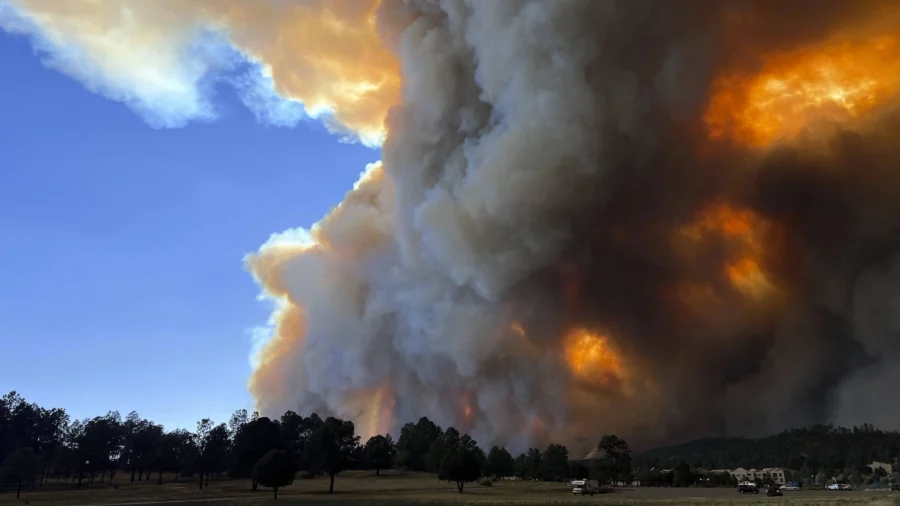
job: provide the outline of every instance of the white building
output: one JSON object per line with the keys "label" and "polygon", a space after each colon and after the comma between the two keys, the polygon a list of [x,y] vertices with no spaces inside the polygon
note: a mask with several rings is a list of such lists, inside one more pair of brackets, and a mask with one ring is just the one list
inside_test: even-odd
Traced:
{"label": "white building", "polygon": [[773,468],[767,468],[759,469],[753,468],[749,469],[741,468],[737,468],[733,470],[715,470],[718,472],[727,472],[736,478],[738,482],[750,481],[754,481],[758,480],[763,481],[769,478],[775,483],[779,485],[783,485],[788,482],[798,481],[798,473],[795,471],[778,467]]}

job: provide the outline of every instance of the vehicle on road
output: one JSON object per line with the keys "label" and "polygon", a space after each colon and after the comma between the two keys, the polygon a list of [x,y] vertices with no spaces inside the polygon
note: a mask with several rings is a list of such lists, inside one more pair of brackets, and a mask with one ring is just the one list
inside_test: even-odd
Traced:
{"label": "vehicle on road", "polygon": [[775,496],[783,496],[782,488],[780,486],[774,485],[776,486],[772,486],[768,487],[766,495],[770,497]]}
{"label": "vehicle on road", "polygon": [[843,483],[831,483],[825,489],[835,491],[851,491],[853,487],[849,484]]}
{"label": "vehicle on road", "polygon": [[758,488],[756,484],[752,482],[743,482],[738,485],[738,492],[742,494],[752,493],[753,494],[758,494],[759,492]]}
{"label": "vehicle on road", "polygon": [[799,483],[797,482],[789,482],[782,486],[782,490],[785,491],[800,491],[801,487]]}
{"label": "vehicle on road", "polygon": [[573,494],[578,495],[590,495],[592,496],[599,491],[599,483],[595,480],[575,480],[571,482]]}
{"label": "vehicle on road", "polygon": [[890,490],[893,491],[900,491],[900,482],[891,482],[890,485]]}

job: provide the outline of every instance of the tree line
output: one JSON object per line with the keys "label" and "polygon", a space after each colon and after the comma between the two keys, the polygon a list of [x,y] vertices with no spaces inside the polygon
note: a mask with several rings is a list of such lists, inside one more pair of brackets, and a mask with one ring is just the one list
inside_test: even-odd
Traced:
{"label": "tree line", "polygon": [[631,452],[625,440],[605,435],[597,446],[601,456],[590,465],[571,461],[567,447],[551,443],[543,452],[534,447],[515,457],[505,447],[493,446],[486,454],[473,439],[452,427],[444,429],[425,417],[402,426],[396,442],[390,434],[373,436],[363,444],[352,422],[333,417],[303,416],[290,410],[276,420],[243,410],[236,411],[227,423],[215,423],[209,419],[199,420],[194,431],[179,429],[170,431],[132,411],[123,418],[117,411],[82,420],[72,420],[63,408],[43,408],[12,391],[0,399],[0,480],[7,485],[15,485],[18,494],[22,486],[40,486],[52,479],[73,483],[76,488],[97,483],[113,483],[122,473],[130,483],[153,480],[162,485],[164,473],[174,475],[175,479],[196,479],[199,489],[209,485],[210,477],[248,478],[253,491],[260,485],[273,488],[276,498],[278,488],[290,484],[298,473],[300,477],[329,476],[329,492],[333,492],[335,475],[347,469],[371,469],[380,475],[381,470],[396,467],[435,474],[439,480],[454,482],[461,493],[466,483],[485,477],[487,486],[496,478],[509,477],[539,480],[562,480],[588,477],[592,473],[608,484],[629,479],[631,475]]}
{"label": "tree line", "polygon": [[435,474],[438,479],[456,483],[461,493],[466,483],[487,477],[486,485],[496,478],[515,477],[520,479],[558,481],[583,478],[597,479],[601,484],[628,484],[636,480],[646,486],[730,485],[729,477],[702,474],[697,469],[785,467],[799,471],[806,482],[819,482],[822,476],[842,476],[851,481],[882,478],[867,465],[874,461],[894,463],[900,449],[900,434],[865,425],[850,429],[825,425],[790,430],[764,439],[710,438],[633,455],[626,441],[614,435],[602,436],[593,459],[572,459],[566,446],[550,443],[545,449],[531,448],[516,456],[498,445],[484,452],[474,439],[452,427],[444,429],[425,417],[403,425],[395,442],[391,434],[377,435],[362,443],[352,422],[333,417],[304,416],[289,410],[276,420],[240,409],[225,424],[202,418],[192,432],[184,429],[169,430],[132,412],[123,417],[117,412],[75,421],[61,408],[44,408],[12,392],[0,399],[0,483],[17,487],[42,485],[48,480],[67,481],[79,489],[86,484],[123,482],[154,480],[162,485],[164,473],[178,479],[195,479],[199,489],[208,486],[210,477],[247,478],[253,491],[260,485],[275,489],[288,484],[296,477],[328,476],[330,493],[334,490],[334,476],[347,469],[372,469],[378,475],[382,470],[396,467]]}

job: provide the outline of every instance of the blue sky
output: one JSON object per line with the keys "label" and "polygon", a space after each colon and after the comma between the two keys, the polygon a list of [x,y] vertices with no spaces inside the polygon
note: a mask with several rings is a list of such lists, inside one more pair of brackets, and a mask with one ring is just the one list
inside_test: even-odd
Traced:
{"label": "blue sky", "polygon": [[0,350],[0,391],[17,390],[28,399],[48,407],[65,407],[73,418],[93,417],[114,409],[125,414],[132,410],[170,428],[191,428],[204,416],[223,423],[236,408],[253,408],[246,386],[252,342],[249,329],[267,321],[269,309],[255,299],[259,291],[242,265],[242,257],[263,243],[274,232],[314,223],[345,195],[367,163],[379,159],[379,152],[356,144],[343,144],[314,120],[301,121],[294,129],[261,125],[228,85],[217,88],[218,120],[170,129],[153,129],[127,106],[87,91],[80,83],[43,66],[26,38],[0,32],[0,218]]}

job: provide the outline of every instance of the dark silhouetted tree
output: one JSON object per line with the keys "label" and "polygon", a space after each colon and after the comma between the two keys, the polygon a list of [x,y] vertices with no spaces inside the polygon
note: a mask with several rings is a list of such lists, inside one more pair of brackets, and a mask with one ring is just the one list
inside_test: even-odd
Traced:
{"label": "dark silhouetted tree", "polygon": [[443,435],[442,429],[427,418],[422,416],[416,424],[408,423],[401,428],[401,432],[396,444],[397,450],[396,465],[417,471],[426,471],[425,461],[429,450],[433,442],[439,437]]}
{"label": "dark silhouetted tree", "polygon": [[155,459],[155,467],[158,473],[157,484],[161,486],[163,473],[167,471],[176,472],[178,467],[177,463],[178,447],[180,443],[179,436],[176,432],[163,433],[157,441]]}
{"label": "dark silhouetted tree", "polygon": [[442,462],[440,474],[448,480],[456,483],[459,493],[463,492],[465,483],[477,480],[481,475],[481,470],[478,458],[476,454],[477,446],[475,441],[466,434],[453,443],[447,450]]}
{"label": "dark silhouetted tree", "polygon": [[515,458],[514,463],[514,476],[515,476],[523,480],[527,478],[528,457],[526,453],[522,453]]}
{"label": "dark silhouetted tree", "polygon": [[504,447],[493,446],[487,455],[483,470],[485,476],[494,476],[505,477],[513,475],[515,466],[515,462],[512,456]]}
{"label": "dark silhouetted tree", "polygon": [[38,459],[32,447],[20,447],[9,454],[5,459],[3,469],[6,479],[16,482],[16,499],[20,499],[21,489],[23,484],[33,484],[36,476],[40,471]]}
{"label": "dark silhouetted tree", "polygon": [[632,472],[631,474],[632,464],[631,451],[626,441],[614,435],[604,435],[598,444],[597,449],[599,453],[596,464],[598,473],[598,478],[602,481],[614,484],[621,481],[626,482],[631,481]]}
{"label": "dark silhouetted tree", "polygon": [[201,456],[202,466],[206,474],[205,486],[208,486],[210,474],[218,474],[226,469],[229,458],[231,447],[227,425],[223,423],[213,427],[207,435]]}
{"label": "dark silhouetted tree", "polygon": [[[230,472],[232,477],[251,477],[252,490],[257,490],[257,482],[252,479],[253,466],[264,455],[274,449],[285,449],[280,428],[280,423],[264,416],[251,421],[247,421],[240,425],[233,425],[231,431],[233,435]],[[240,420],[243,413],[239,412],[232,416],[232,422]],[[288,453],[294,458],[293,451]]]}
{"label": "dark silhouetted tree", "polygon": [[210,441],[210,434],[214,426],[212,420],[205,418],[197,423],[196,430],[193,435],[195,444],[196,451],[195,455],[196,461],[195,465],[196,469],[199,473],[199,488],[203,489],[204,476],[207,470],[206,465],[207,462],[206,453],[207,446]]}
{"label": "dark silhouetted tree", "polygon": [[348,468],[352,462],[351,458],[359,445],[359,437],[355,435],[354,424],[349,421],[344,421],[330,416],[320,425],[313,430],[310,436],[308,451],[310,464],[310,469],[314,472],[323,472],[328,474],[330,478],[329,493],[334,493],[334,479],[336,474]]}
{"label": "dark silhouetted tree", "polygon": [[568,451],[565,446],[550,444],[543,454],[540,465],[542,480],[560,481],[568,478]]}
{"label": "dark silhouetted tree", "polygon": [[290,485],[293,481],[296,470],[294,458],[285,450],[273,449],[266,453],[255,465],[252,472],[254,482],[273,489],[274,495],[274,499],[277,500],[278,493],[278,489],[285,486]]}
{"label": "dark silhouetted tree", "polygon": [[376,475],[380,475],[380,469],[390,469],[393,465],[396,452],[390,433],[385,436],[379,435],[374,436],[367,441],[365,445],[365,457],[367,464],[376,470]]}
{"label": "dark silhouetted tree", "polygon": [[448,427],[446,431],[435,439],[430,446],[425,461],[425,467],[428,472],[436,472],[439,480],[447,480],[442,471],[442,466],[443,460],[450,448],[458,444],[460,437],[459,431],[452,427]]}
{"label": "dark silhouetted tree", "polygon": [[683,460],[673,469],[673,485],[677,487],[689,487],[693,482],[693,476],[689,464]]}
{"label": "dark silhouetted tree", "polygon": [[536,448],[530,448],[526,454],[524,465],[524,474],[523,478],[530,479],[539,479],[541,478],[540,474],[542,455],[540,451]]}

